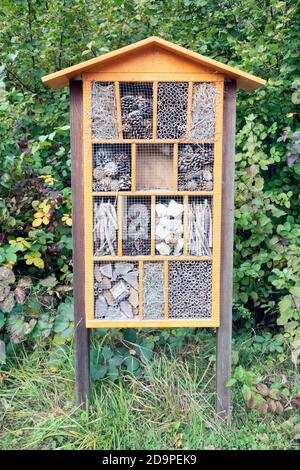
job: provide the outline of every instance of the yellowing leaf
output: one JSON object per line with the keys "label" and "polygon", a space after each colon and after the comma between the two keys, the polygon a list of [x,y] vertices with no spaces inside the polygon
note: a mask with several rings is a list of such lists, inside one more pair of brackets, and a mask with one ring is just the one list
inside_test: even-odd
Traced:
{"label": "yellowing leaf", "polygon": [[42,219],[44,224],[47,225],[49,222],[49,218],[47,217],[43,217],[43,219]]}
{"label": "yellowing leaf", "polygon": [[40,211],[39,211],[37,212],[36,212],[34,216],[36,217],[34,218],[42,218],[44,215],[44,213]]}
{"label": "yellowing leaf", "polygon": [[42,218],[38,218],[34,220],[32,224],[33,227],[39,227],[42,223]]}

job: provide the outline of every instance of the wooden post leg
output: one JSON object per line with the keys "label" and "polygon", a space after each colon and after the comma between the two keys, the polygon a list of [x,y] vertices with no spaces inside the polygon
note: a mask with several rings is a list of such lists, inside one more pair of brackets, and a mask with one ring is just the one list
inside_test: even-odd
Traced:
{"label": "wooden post leg", "polygon": [[234,171],[235,149],[235,127],[236,105],[236,82],[225,84],[224,100],[223,129],[223,157],[222,190],[222,218],[221,241],[221,253],[220,304],[220,326],[217,332],[217,338],[216,379],[217,394],[216,411],[221,418],[226,419],[230,416],[230,391],[226,384],[231,375],[231,353],[232,331],[232,300],[233,250],[234,194]]}
{"label": "wooden post leg", "polygon": [[75,340],[74,344],[75,350],[76,397],[78,406],[86,406],[88,401],[89,387],[89,332],[85,324],[85,291],[84,293],[85,279],[84,248],[84,195],[83,178],[84,170],[83,147],[83,96],[82,81],[76,80],[70,80],[70,110],[71,142],[72,170],[72,208],[73,230],[73,262],[74,284],[74,310]]}

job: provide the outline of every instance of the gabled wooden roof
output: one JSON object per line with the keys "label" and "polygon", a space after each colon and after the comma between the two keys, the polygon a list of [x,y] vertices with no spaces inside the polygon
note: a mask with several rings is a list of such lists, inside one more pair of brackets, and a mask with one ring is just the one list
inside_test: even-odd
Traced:
{"label": "gabled wooden roof", "polygon": [[57,89],[69,85],[69,80],[78,76],[85,72],[91,72],[100,66],[117,59],[137,52],[141,52],[150,47],[156,47],[173,53],[180,57],[187,59],[202,66],[206,67],[212,71],[219,73],[237,81],[238,87],[244,90],[253,90],[264,85],[266,81],[258,77],[204,56],[172,43],[157,37],[151,37],[95,58],[42,77],[42,81],[51,87]]}

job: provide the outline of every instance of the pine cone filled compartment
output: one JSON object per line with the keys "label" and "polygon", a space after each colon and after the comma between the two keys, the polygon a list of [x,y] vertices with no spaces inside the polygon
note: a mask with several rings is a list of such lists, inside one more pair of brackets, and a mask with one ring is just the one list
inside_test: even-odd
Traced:
{"label": "pine cone filled compartment", "polygon": [[139,300],[138,267],[136,262],[98,262],[94,264],[94,311],[95,319],[108,320],[138,320],[138,314]]}
{"label": "pine cone filled compartment", "polygon": [[188,212],[188,254],[191,256],[212,256],[213,240],[213,226],[212,203],[212,197],[195,196],[189,197]]}
{"label": "pine cone filled compartment", "polygon": [[188,83],[186,82],[181,83],[175,82],[158,82],[158,99],[157,122],[157,137],[160,139],[178,139],[184,136],[186,132],[188,98]]}
{"label": "pine cone filled compartment", "polygon": [[196,191],[200,190],[205,191],[209,191],[213,190],[213,173],[214,151],[214,144],[179,144],[178,157],[178,190],[183,191]]}
{"label": "pine cone filled compartment", "polygon": [[169,301],[169,319],[194,319],[211,318],[212,298],[212,263],[209,261],[170,261],[168,271],[169,293],[168,297]]}
{"label": "pine cone filled compartment", "polygon": [[98,192],[123,191],[131,190],[131,148],[130,144],[93,144],[93,191]]}
{"label": "pine cone filled compartment", "polygon": [[123,256],[129,256],[150,255],[151,239],[151,197],[145,196],[135,196],[125,197],[122,198],[122,252]]}
{"label": "pine cone filled compartment", "polygon": [[93,229],[94,251],[94,256],[98,257],[107,256],[117,256],[117,236],[118,230],[117,207],[117,197],[100,197],[96,196],[93,201]]}
{"label": "pine cone filled compartment", "polygon": [[122,123],[123,139],[152,139],[153,106],[153,84],[148,82],[132,83],[120,83],[121,109]]}

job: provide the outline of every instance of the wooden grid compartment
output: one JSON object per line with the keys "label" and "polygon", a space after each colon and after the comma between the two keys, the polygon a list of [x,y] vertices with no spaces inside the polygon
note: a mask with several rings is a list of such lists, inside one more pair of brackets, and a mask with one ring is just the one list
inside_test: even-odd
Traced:
{"label": "wooden grid compartment", "polygon": [[153,108],[153,84],[150,82],[142,82],[138,83],[122,82],[120,85],[120,99],[121,109],[122,125],[123,139],[152,139]]}
{"label": "wooden grid compartment", "polygon": [[177,256],[183,255],[184,239],[184,209],[183,198],[178,196],[171,197],[167,196],[158,196],[155,201],[155,253],[164,256],[172,255]]}
{"label": "wooden grid compartment", "polygon": [[191,127],[189,131],[189,138],[196,139],[203,139],[213,140],[215,136],[215,126],[217,89],[215,83],[207,83],[204,82],[200,83],[193,83],[192,98]]}
{"label": "wooden grid compartment", "polygon": [[134,262],[126,262],[119,261],[117,262],[100,262],[94,263],[94,319],[111,321],[120,320],[131,320],[138,319],[139,311],[139,278],[138,263]]}
{"label": "wooden grid compartment", "polygon": [[211,318],[212,310],[212,263],[209,261],[170,261],[168,269],[168,318],[173,319],[206,319]]}
{"label": "wooden grid compartment", "polygon": [[150,255],[151,251],[151,196],[140,196],[122,197],[122,198],[122,255],[131,256]]}
{"label": "wooden grid compartment", "polygon": [[166,289],[164,262],[144,262],[142,266],[143,287],[142,292],[142,318],[146,320],[153,319],[164,319],[165,313]]}
{"label": "wooden grid compartment", "polygon": [[114,139],[118,138],[118,130],[117,113],[115,91],[115,84],[112,82],[106,82],[92,81],[91,86],[91,101],[92,135],[93,139]]}
{"label": "wooden grid compartment", "polygon": [[112,196],[112,197],[103,196],[99,197],[97,196],[93,198],[93,235],[94,255],[95,257],[116,256],[118,253],[118,215],[117,198]]}
{"label": "wooden grid compartment", "polygon": [[213,188],[214,158],[214,144],[179,144],[178,153],[178,189],[182,191],[211,191]]}
{"label": "wooden grid compartment", "polygon": [[185,135],[187,128],[188,93],[189,84],[184,82],[183,83],[175,82],[159,82],[158,85],[157,112],[157,137],[160,139],[179,139]]}
{"label": "wooden grid compartment", "polygon": [[212,256],[213,238],[213,225],[212,202],[212,197],[195,196],[193,197],[189,197],[188,214],[188,255],[193,256]]}
{"label": "wooden grid compartment", "polygon": [[93,191],[95,192],[126,191],[131,190],[131,167],[132,161],[131,148],[131,144],[93,144],[92,148],[93,170]]}
{"label": "wooden grid compartment", "polygon": [[174,152],[173,145],[167,144],[138,144],[136,147],[136,190],[175,190],[174,186],[173,165],[173,154]]}

